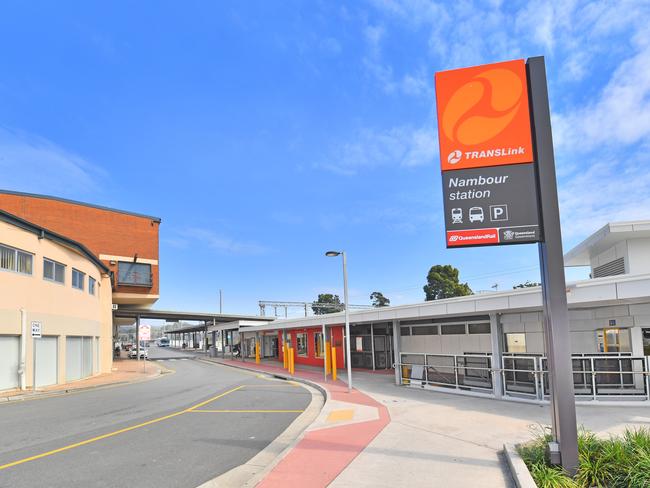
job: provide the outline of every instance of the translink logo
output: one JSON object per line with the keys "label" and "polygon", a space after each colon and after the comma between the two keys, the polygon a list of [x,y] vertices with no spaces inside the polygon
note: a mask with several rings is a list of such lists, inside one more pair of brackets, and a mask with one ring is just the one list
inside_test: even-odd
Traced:
{"label": "translink logo", "polygon": [[[465,159],[478,159],[496,157],[515,155],[525,155],[525,149],[522,145],[518,147],[502,148],[491,149],[479,151],[468,151],[464,153]],[[449,155],[456,153],[461,151],[454,151],[454,152]]]}

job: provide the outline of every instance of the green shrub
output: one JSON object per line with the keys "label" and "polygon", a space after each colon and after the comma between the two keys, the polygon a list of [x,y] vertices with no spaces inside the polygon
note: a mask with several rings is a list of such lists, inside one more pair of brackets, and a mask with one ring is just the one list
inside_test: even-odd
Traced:
{"label": "green shrub", "polygon": [[542,427],[530,442],[518,447],[518,452],[527,465],[538,487],[543,488],[650,488],[650,429],[644,428],[626,430],[622,436],[602,440],[592,433],[581,429],[578,436],[579,466],[576,474],[573,479],[559,467],[549,466],[546,457],[546,447],[551,438]]}
{"label": "green shrub", "polygon": [[580,486],[568,476],[561,468],[555,467],[550,467],[542,463],[532,464],[530,468],[531,475],[539,488],[576,488]]}

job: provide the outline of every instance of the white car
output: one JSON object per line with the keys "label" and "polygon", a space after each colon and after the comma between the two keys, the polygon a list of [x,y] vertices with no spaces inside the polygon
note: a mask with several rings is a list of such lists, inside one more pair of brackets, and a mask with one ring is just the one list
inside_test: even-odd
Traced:
{"label": "white car", "polygon": [[[140,351],[140,358],[143,359],[148,359],[148,350],[145,348],[141,348]],[[128,358],[137,358],[137,352],[136,347],[133,347],[129,352]]]}

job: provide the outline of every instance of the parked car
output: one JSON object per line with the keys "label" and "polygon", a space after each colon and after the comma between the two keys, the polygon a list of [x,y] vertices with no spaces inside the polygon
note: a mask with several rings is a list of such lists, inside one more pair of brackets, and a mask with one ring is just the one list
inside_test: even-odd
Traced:
{"label": "parked car", "polygon": [[123,343],[122,345],[122,349],[126,351],[130,351],[134,345],[135,344],[129,343]]}
{"label": "parked car", "polygon": [[[141,348],[140,351],[140,358],[143,359],[148,359],[148,350],[145,348]],[[133,359],[137,358],[137,348],[133,347],[129,352],[128,358],[133,358]]]}

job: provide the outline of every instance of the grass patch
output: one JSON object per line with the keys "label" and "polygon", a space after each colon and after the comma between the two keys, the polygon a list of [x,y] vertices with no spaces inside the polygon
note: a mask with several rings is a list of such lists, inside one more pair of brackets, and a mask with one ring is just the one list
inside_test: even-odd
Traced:
{"label": "grass patch", "polygon": [[560,467],[550,466],[546,458],[546,445],[551,439],[550,435],[541,428],[532,441],[518,447],[518,451],[539,488],[650,488],[650,428],[627,429],[622,436],[612,436],[607,439],[601,439],[591,432],[582,429],[578,436],[579,466],[575,476],[571,477]]}

